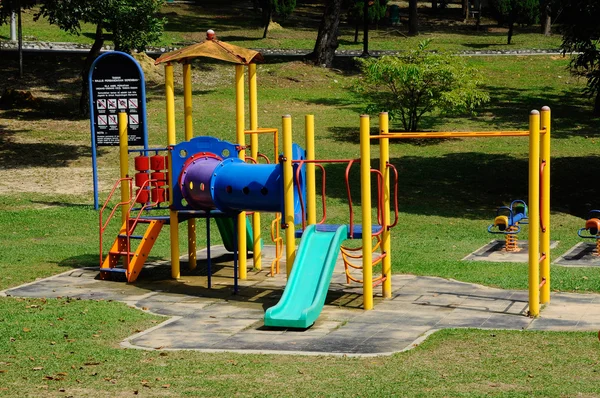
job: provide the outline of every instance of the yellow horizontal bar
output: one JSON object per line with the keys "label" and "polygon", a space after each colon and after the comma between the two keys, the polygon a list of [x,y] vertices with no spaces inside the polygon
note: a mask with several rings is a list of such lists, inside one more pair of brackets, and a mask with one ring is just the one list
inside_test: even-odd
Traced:
{"label": "yellow horizontal bar", "polygon": [[431,138],[466,138],[499,137],[507,137],[528,136],[530,131],[487,131],[485,132],[425,132],[419,133],[397,132],[390,132],[389,134],[373,135],[369,138],[374,139],[386,138],[395,139]]}
{"label": "yellow horizontal bar", "polygon": [[277,133],[279,129],[275,128],[259,128],[255,130],[244,130],[244,133],[247,134],[254,134],[273,133]]}

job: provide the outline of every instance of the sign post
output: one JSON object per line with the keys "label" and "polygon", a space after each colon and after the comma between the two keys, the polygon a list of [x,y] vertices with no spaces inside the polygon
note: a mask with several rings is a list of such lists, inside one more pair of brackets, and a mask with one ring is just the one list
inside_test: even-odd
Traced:
{"label": "sign post", "polygon": [[118,113],[123,112],[127,113],[128,137],[128,146],[142,146],[148,150],[148,139],[146,117],[146,99],[144,74],[138,62],[128,54],[116,51],[102,53],[92,64],[88,77],[90,104],[90,119],[94,193],[94,209],[99,209],[98,193],[97,146],[119,146],[119,136]]}

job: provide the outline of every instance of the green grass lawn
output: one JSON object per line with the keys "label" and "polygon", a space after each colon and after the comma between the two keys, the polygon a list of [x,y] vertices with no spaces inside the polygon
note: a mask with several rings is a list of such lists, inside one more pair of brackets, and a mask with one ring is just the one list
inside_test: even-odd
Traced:
{"label": "green grass lawn", "polygon": [[[435,334],[415,350],[383,358],[341,358],[213,354],[124,350],[117,346],[122,339],[162,320],[117,303],[63,299],[39,300],[0,298],[0,393],[9,396],[42,395],[92,396],[139,395],[346,396],[469,396],[498,395],[523,396],[598,396],[598,340],[594,333],[554,333],[501,331],[447,330]],[[0,89],[8,87],[30,90],[41,101],[38,109],[0,110],[0,290],[73,268],[98,264],[97,214],[91,207],[89,121],[76,116],[79,58],[25,56],[27,78],[22,81],[15,79],[15,62],[0,70]],[[464,256],[493,239],[486,231],[498,206],[527,196],[527,138],[396,142],[391,147],[392,162],[400,172],[400,221],[393,233],[393,272],[437,276],[511,289],[527,289],[526,264],[462,262]],[[581,240],[575,234],[588,210],[598,206],[593,183],[600,159],[596,152],[598,118],[591,118],[591,103],[579,92],[585,83],[569,76],[564,57],[472,57],[467,61],[481,70],[493,101],[472,117],[427,116],[422,127],[427,130],[483,130],[526,129],[529,110],[549,104],[553,111],[552,172],[552,239],[561,241],[552,254],[555,258]],[[365,106],[352,93],[356,70],[323,70],[297,62],[272,62],[259,66],[259,119],[261,127],[280,127],[282,114],[292,114],[295,140],[302,145],[305,113],[316,114],[317,157],[357,158],[358,119]],[[229,65],[194,63],[194,133],[234,140],[233,70]],[[552,267],[552,290],[600,293],[600,273],[597,269]],[[348,215],[342,166],[327,165],[329,222],[347,222]],[[150,145],[165,146],[165,117],[162,86],[148,84]],[[116,148],[101,148],[99,159],[103,199],[118,172]],[[183,138],[181,88],[177,88],[178,140]],[[168,242],[163,236],[152,255],[168,259]],[[377,165],[378,147],[372,147],[373,166]],[[351,185],[354,199],[359,197],[358,182]],[[266,137],[259,144],[272,157]],[[199,247],[206,243],[199,233]]]}

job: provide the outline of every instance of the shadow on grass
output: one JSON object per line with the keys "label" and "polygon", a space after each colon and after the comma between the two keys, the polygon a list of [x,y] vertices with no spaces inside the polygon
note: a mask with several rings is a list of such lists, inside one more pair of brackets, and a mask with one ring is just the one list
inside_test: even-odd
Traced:
{"label": "shadow on grass", "polygon": [[[493,218],[495,209],[517,199],[528,200],[528,160],[505,155],[470,152],[451,153],[437,157],[417,157],[413,156],[393,157],[405,143],[391,145],[391,163],[397,168],[399,175],[399,209],[405,213],[460,218],[487,219]],[[552,171],[551,202],[552,210],[568,213],[582,218],[586,216],[589,210],[600,207],[596,185],[584,182],[595,180],[597,171],[600,167],[600,155],[586,157],[561,157],[552,159]],[[326,164],[325,168],[327,173],[327,196],[347,202],[347,194],[344,179],[346,164]],[[360,179],[358,163],[350,171],[350,185],[353,204],[360,205]],[[378,159],[372,159],[372,168],[379,168]],[[376,183],[373,177],[372,193],[376,192]],[[317,172],[318,186],[321,178]],[[355,217],[361,216],[355,210]]]}
{"label": "shadow on grass", "polygon": [[[38,167],[42,166],[47,168],[60,167],[68,167],[71,162],[81,158],[91,158],[91,149],[89,146],[77,145],[71,145],[48,143],[23,143],[0,139],[0,168],[7,169],[15,169],[31,167]],[[104,152],[100,151],[97,156],[102,156]]]}
{"label": "shadow on grass", "polygon": [[58,207],[69,208],[77,208],[82,209],[93,210],[94,206],[90,204],[78,203],[67,202],[55,201],[35,200],[31,200],[31,203],[38,204],[46,206]]}
{"label": "shadow on grass", "polygon": [[58,266],[63,267],[73,268],[74,269],[88,267],[99,267],[99,255],[95,254],[83,254],[85,255],[80,255],[67,258],[62,260],[58,262]]}
{"label": "shadow on grass", "polygon": [[[554,134],[552,139],[561,139],[584,135],[589,136],[600,136],[600,131],[597,127],[600,121],[600,117],[592,117],[592,101],[582,93],[578,87],[557,92],[553,87],[542,87],[537,89],[537,95],[530,90],[492,86],[486,86],[485,88],[492,96],[490,103],[486,105],[485,110],[496,118],[502,121],[502,128],[528,129],[527,116],[532,109],[540,110],[542,106],[550,106],[552,113],[552,123]],[[490,120],[491,127],[497,129],[497,124]]]}

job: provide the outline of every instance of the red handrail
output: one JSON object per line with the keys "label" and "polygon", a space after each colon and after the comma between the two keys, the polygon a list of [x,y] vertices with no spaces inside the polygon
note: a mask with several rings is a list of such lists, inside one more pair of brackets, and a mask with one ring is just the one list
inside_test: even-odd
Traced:
{"label": "red handrail", "polygon": [[123,181],[129,181],[129,196],[130,198],[133,187],[132,182],[132,177],[126,177],[117,180],[107,198],[99,213],[99,231],[100,235],[99,239],[100,249],[100,266],[102,266],[103,260],[103,234],[118,207],[130,204],[130,199],[126,202],[119,202],[114,206],[105,223],[103,223],[103,215],[104,211],[108,205],[114,193]]}
{"label": "red handrail", "polygon": [[394,204],[395,218],[394,222],[390,225],[388,225],[388,230],[396,226],[398,222],[399,216],[399,210],[398,189],[398,172],[395,166],[388,162],[387,167],[392,169],[393,170],[395,175],[394,182]]}
{"label": "red handrail", "polygon": [[[543,198],[543,190],[544,186],[543,183],[544,171],[546,164],[546,160],[542,160],[540,167],[539,189],[540,194],[539,205],[539,209],[542,209]],[[540,210],[540,227],[543,232],[547,231],[543,221],[543,214]]]}

